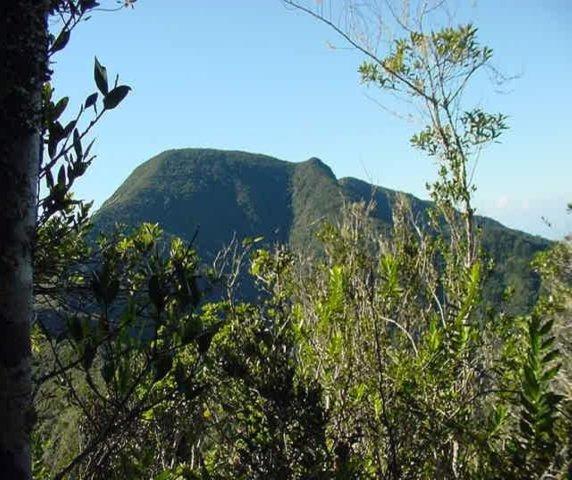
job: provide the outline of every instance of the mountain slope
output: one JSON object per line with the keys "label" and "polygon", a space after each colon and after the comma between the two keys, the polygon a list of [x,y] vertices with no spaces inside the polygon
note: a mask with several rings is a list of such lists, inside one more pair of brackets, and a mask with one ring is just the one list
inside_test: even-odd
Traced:
{"label": "mountain slope", "polygon": [[204,254],[213,254],[230,240],[234,232],[241,236],[262,235],[272,241],[287,242],[292,218],[288,185],[294,168],[293,164],[276,160],[270,157],[239,152],[227,152],[211,150],[174,150],[164,152],[139,166],[100,209],[95,216],[96,226],[106,229],[116,222],[135,225],[144,221],[157,222],[169,233],[190,239],[198,232],[196,239],[198,247]]}
{"label": "mountain slope", "polygon": [[[353,201],[374,199],[376,203],[374,215],[382,225],[390,225],[392,206],[399,192],[371,185],[355,178],[337,179],[329,167],[315,157],[301,164],[282,161],[268,156],[243,152],[206,149],[167,150],[139,166],[104,204],[94,217],[96,229],[107,230],[117,223],[136,225],[144,221],[158,222],[167,233],[190,239],[196,235],[196,246],[203,257],[210,258],[235,235],[241,237],[262,235],[268,243],[291,243],[294,247],[311,250],[315,248],[314,233],[322,219],[332,219],[339,211],[345,198]],[[527,266],[535,253],[549,246],[547,240],[507,228],[492,219],[480,218],[484,233],[483,240],[485,248],[495,260],[497,265],[494,277],[488,288],[490,298],[498,298],[508,283],[515,287],[515,302],[522,307],[531,303],[538,288],[538,280]],[[422,215],[431,203],[409,195],[413,211]]]}

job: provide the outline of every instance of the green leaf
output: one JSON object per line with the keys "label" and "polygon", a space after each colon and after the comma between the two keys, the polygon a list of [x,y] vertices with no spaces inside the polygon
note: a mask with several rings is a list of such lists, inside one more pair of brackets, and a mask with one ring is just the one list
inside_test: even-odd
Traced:
{"label": "green leaf", "polygon": [[53,43],[50,49],[50,53],[54,53],[62,49],[66,46],[69,41],[70,37],[70,31],[67,29],[63,29],[60,33],[56,39]]}
{"label": "green leaf", "polygon": [[47,171],[46,169],[46,183],[49,189],[53,188],[54,184],[54,181],[53,176],[51,172],[52,171],[48,169]]}
{"label": "green leaf", "polygon": [[51,142],[52,140],[56,143],[65,138],[65,130],[60,123],[61,122],[55,121],[54,123],[49,126],[49,130],[50,140]]}
{"label": "green leaf", "polygon": [[539,391],[539,387],[537,379],[535,374],[529,366],[525,364],[524,369],[525,382],[523,386],[524,387],[524,391],[529,398],[537,398]]}
{"label": "green leaf", "polygon": [[75,170],[74,166],[70,164],[70,165],[67,166],[67,176],[71,184],[75,178]]}
{"label": "green leaf", "polygon": [[55,137],[51,135],[49,136],[48,145],[48,154],[51,159],[53,159],[56,155],[57,151],[57,147],[59,140]]}
{"label": "green leaf", "polygon": [[172,470],[164,470],[164,471],[158,474],[153,480],[170,480],[174,478],[174,474],[173,474]]}
{"label": "green leaf", "polygon": [[58,173],[57,184],[63,186],[65,186],[66,182],[66,175],[64,165],[61,165]]}
{"label": "green leaf", "polygon": [[121,101],[125,98],[131,89],[130,86],[120,85],[109,92],[105,97],[103,101],[104,107],[105,109],[110,110],[118,106]]}
{"label": "green leaf", "polygon": [[97,86],[100,91],[103,95],[107,95],[108,91],[108,85],[107,72],[105,67],[101,65],[95,56],[94,74],[94,78]]}
{"label": "green leaf", "polygon": [[75,127],[77,122],[75,121],[77,120],[71,120],[63,129],[62,138],[67,138],[71,133]]}
{"label": "green leaf", "polygon": [[119,283],[118,279],[114,277],[108,269],[104,268],[101,272],[92,272],[91,287],[98,301],[108,305],[114,301],[119,291]]}
{"label": "green leaf", "polygon": [[88,144],[88,146],[85,151],[83,156],[86,158],[88,157],[91,149],[95,141],[95,139],[91,139],[93,140]]}
{"label": "green leaf", "polygon": [[555,349],[546,354],[542,359],[542,363],[546,364],[559,357],[561,355],[560,354],[559,350]]}
{"label": "green leaf", "polygon": [[542,351],[547,350],[553,346],[555,341],[555,337],[549,337],[549,338],[543,341],[541,347]]}
{"label": "green leaf", "polygon": [[98,96],[98,92],[95,92],[87,97],[85,103],[85,107],[86,109],[91,107],[92,105],[96,110],[96,103]]}
{"label": "green leaf", "polygon": [[549,320],[541,327],[539,331],[540,335],[547,335],[551,330],[553,326],[554,322],[554,320]]}
{"label": "green leaf", "polygon": [[553,379],[558,373],[561,367],[561,364],[557,364],[557,365],[551,368],[545,372],[542,376],[542,381],[549,381]]}
{"label": "green leaf", "polygon": [[54,108],[52,112],[52,121],[54,121],[58,119],[66,108],[69,102],[69,97],[64,97],[58,101]]}
{"label": "green leaf", "polygon": [[76,127],[73,132],[73,145],[76,155],[78,161],[82,159],[83,155],[82,154],[82,148],[80,136],[79,132]]}

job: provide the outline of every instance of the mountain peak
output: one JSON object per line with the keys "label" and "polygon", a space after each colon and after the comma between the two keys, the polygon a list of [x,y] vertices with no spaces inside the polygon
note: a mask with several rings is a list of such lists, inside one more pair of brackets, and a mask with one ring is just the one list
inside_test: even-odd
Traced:
{"label": "mountain peak", "polygon": [[[97,229],[109,230],[117,221],[132,227],[146,221],[159,223],[167,233],[190,239],[198,232],[195,245],[204,258],[211,258],[236,235],[240,238],[251,236],[263,236],[267,244],[286,243],[309,254],[314,250],[315,233],[323,220],[334,221],[338,218],[345,199],[351,201],[375,201],[374,219],[380,227],[391,227],[396,192],[352,178],[337,180],[331,169],[321,160],[315,157],[297,163],[280,160],[269,156],[239,151],[194,148],[166,151],[139,166],[96,214],[94,220]],[[521,277],[519,299],[531,300],[538,288],[538,279],[530,273],[529,263],[534,254],[550,245],[545,240],[511,230],[491,220],[478,219],[483,228],[483,247],[498,264],[494,295],[500,297],[509,280]],[[408,195],[413,213],[422,219],[430,203]]]}
{"label": "mountain peak", "polygon": [[336,177],[331,168],[320,159],[316,157],[312,157],[307,160],[297,165],[303,170],[309,169],[313,169],[319,171],[323,173],[328,177],[337,181]]}

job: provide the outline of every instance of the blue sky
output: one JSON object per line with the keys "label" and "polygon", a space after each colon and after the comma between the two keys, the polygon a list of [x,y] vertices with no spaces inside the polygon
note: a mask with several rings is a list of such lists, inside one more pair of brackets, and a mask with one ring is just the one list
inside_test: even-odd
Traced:
{"label": "blue sky", "polygon": [[[75,31],[67,48],[56,58],[54,83],[57,96],[70,95],[72,104],[78,105],[94,89],[92,73],[95,54],[113,76],[119,72],[121,80],[134,88],[128,99],[97,126],[94,150],[98,158],[76,189],[77,194],[100,205],[125,179],[135,167],[157,153],[170,148],[203,147],[243,150],[268,154],[288,161],[302,161],[315,155],[331,166],[337,177],[352,176],[427,198],[425,182],[433,177],[434,164],[409,147],[409,137],[419,127],[397,118],[380,107],[371,97],[375,92],[360,85],[357,69],[362,57],[353,50],[329,48],[328,43],[345,46],[332,31],[305,15],[287,10],[280,0],[138,0],[136,8],[113,13],[96,13]],[[459,19],[471,18],[479,28],[481,41],[495,49],[495,62],[504,72],[520,76],[500,93],[495,93],[487,82],[478,82],[471,98],[495,111],[507,113],[511,129],[502,137],[502,143],[486,150],[480,158],[476,176],[478,191],[475,199],[479,213],[491,216],[510,226],[557,239],[572,230],[572,215],[565,214],[565,203],[572,200],[571,108],[572,48],[572,11],[568,0],[459,0]],[[541,220],[542,215],[552,223],[551,229]]]}

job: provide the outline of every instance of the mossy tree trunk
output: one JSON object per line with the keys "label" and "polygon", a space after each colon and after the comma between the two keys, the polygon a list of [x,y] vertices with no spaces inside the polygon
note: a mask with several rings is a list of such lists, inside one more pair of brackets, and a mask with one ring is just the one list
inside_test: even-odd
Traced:
{"label": "mossy tree trunk", "polygon": [[22,480],[31,478],[30,435],[34,417],[31,402],[31,355],[30,326],[33,314],[33,272],[32,263],[37,214],[39,173],[41,157],[41,98],[42,86],[47,77],[47,16],[49,5],[48,0],[10,0],[0,5],[0,164],[0,473],[3,480]]}

